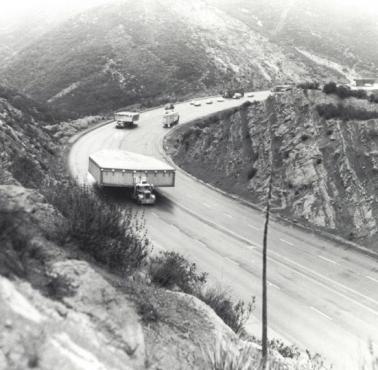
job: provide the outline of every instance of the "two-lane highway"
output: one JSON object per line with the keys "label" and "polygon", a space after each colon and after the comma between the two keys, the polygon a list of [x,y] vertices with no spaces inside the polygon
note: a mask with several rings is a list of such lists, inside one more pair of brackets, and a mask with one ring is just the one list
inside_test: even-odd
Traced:
{"label": "two-lane highway", "polygon": [[[313,352],[319,352],[341,369],[359,369],[368,354],[369,341],[378,344],[378,265],[375,259],[296,228],[272,221],[269,236],[268,270],[269,290],[269,326],[273,333]],[[261,249],[263,216],[260,212],[219,193],[178,171],[176,179],[176,187],[159,191],[163,196],[154,208],[145,208],[146,220],[149,236],[156,246],[178,251],[195,261],[201,269],[210,273],[212,281],[230,287],[235,298],[247,299],[252,296],[257,297],[256,318],[261,314]],[[72,174],[81,181],[92,181],[87,173],[89,154],[105,148],[117,148],[162,158],[162,140],[167,131],[160,126],[164,109],[160,108],[143,113],[138,128],[130,130],[116,130],[114,122],[86,134],[75,143],[70,153],[69,163]],[[240,104],[248,98],[240,100],[228,100],[207,105],[203,102],[201,107],[194,107],[187,102],[177,104],[176,109],[180,114],[182,123]],[[268,92],[258,92],[253,99],[262,100],[268,96]]]}

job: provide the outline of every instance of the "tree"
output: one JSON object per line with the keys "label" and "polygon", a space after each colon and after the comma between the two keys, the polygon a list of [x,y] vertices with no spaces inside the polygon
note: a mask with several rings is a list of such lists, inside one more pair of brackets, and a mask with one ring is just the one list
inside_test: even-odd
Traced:
{"label": "tree", "polygon": [[323,88],[323,92],[326,94],[335,94],[337,90],[337,86],[335,82],[330,82],[326,84],[325,84]]}

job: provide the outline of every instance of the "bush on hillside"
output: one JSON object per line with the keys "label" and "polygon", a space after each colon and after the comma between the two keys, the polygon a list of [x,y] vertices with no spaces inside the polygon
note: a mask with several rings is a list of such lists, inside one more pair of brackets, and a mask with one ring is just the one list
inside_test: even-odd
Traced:
{"label": "bush on hillside", "polygon": [[323,92],[326,94],[335,94],[337,90],[337,86],[335,82],[330,82],[326,84],[325,84],[323,88]]}
{"label": "bush on hillside", "polygon": [[150,276],[153,283],[164,288],[171,289],[179,288],[184,292],[195,296],[212,308],[219,317],[233,330],[238,333],[243,329],[254,308],[254,297],[250,302],[246,303],[242,301],[234,302],[228,293],[224,290],[211,288],[204,290],[208,274],[199,272],[195,263],[191,263],[179,253],[171,251],[163,251],[159,256],[152,258],[150,266]]}
{"label": "bush on hillside", "polygon": [[205,273],[198,272],[197,267],[195,263],[191,263],[181,255],[179,253],[171,251],[164,251],[158,256],[152,259],[150,267],[150,274],[152,282],[164,288],[171,289],[177,286],[185,293],[197,295],[206,282],[207,274]]}
{"label": "bush on hillside", "polygon": [[323,88],[323,92],[327,94],[333,94],[337,95],[340,99],[344,99],[352,97],[359,99],[368,99],[368,96],[366,91],[362,89],[354,90],[352,90],[349,86],[341,85],[337,86],[335,82],[330,82],[326,84],[325,84]]}
{"label": "bush on hillside", "polygon": [[369,101],[372,103],[378,103],[378,95],[374,94],[371,94],[369,97]]}
{"label": "bush on hillside", "polygon": [[249,319],[255,307],[255,300],[254,296],[247,304],[244,301],[240,300],[235,303],[232,299],[227,291],[220,289],[211,288],[202,293],[199,297],[201,300],[211,307],[220,318],[236,333],[240,333]]}
{"label": "bush on hillside", "polygon": [[31,188],[37,188],[41,185],[44,176],[35,161],[31,160],[28,156],[20,156],[14,158],[12,165],[10,166],[10,170],[16,180],[20,182],[23,186]]}
{"label": "bush on hillside", "polygon": [[307,82],[309,81],[297,84],[297,87],[302,89],[305,90],[318,90],[319,88],[319,82],[313,81],[315,82]]}
{"label": "bush on hillside", "polygon": [[351,120],[367,120],[371,119],[378,118],[378,111],[370,111],[363,109],[358,108],[351,106],[346,106],[342,104],[335,105],[330,103],[331,104],[320,104],[316,105],[316,110],[320,116],[326,119],[333,119],[331,118],[346,120],[344,121]]}
{"label": "bush on hillside", "polygon": [[147,255],[148,243],[143,222],[139,216],[130,209],[125,209],[112,202],[107,201],[87,187],[79,185],[72,181],[64,183],[47,184],[43,191],[46,197],[62,214],[66,218],[65,232],[68,238],[73,239],[82,250],[92,255],[97,261],[121,272],[126,272],[140,266]]}

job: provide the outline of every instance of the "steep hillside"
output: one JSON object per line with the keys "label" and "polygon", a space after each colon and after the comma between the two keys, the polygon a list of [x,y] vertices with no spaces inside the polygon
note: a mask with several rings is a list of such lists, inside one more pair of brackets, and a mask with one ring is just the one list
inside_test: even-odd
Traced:
{"label": "steep hillside", "polygon": [[[348,239],[369,245],[375,248],[378,237],[378,206],[375,195],[377,190],[378,172],[377,155],[378,105],[369,103],[365,100],[348,99],[341,101],[335,96],[328,96],[319,91],[305,91],[296,89],[288,93],[271,96],[266,103],[255,103],[217,115],[181,128],[169,139],[170,152],[177,164],[197,176],[219,187],[242,196],[264,206],[271,163],[273,163],[273,207],[275,211],[309,225],[340,234]],[[335,113],[332,119],[325,119],[318,115],[328,109]],[[367,119],[366,110],[374,119]]]}
{"label": "steep hillside", "polygon": [[126,0],[85,12],[54,29],[17,54],[0,76],[8,85],[13,86],[40,101],[47,101],[57,107],[82,114],[109,110],[138,102],[150,105],[165,99],[222,89],[230,81],[251,88],[262,88],[278,82],[317,78],[322,80],[329,77],[344,79],[340,73],[318,65],[297,51],[287,54],[285,50],[243,22],[232,17],[226,12],[213,7],[202,0],[187,2],[183,0],[137,1]]}
{"label": "steep hillside", "polygon": [[306,58],[314,61],[320,65],[326,65],[331,69],[335,69],[350,76],[378,74],[378,52],[375,46],[378,37],[377,12],[367,1],[351,1],[335,0],[331,1],[323,0],[293,0],[289,1],[269,0],[263,2],[263,6],[261,0],[207,0],[211,3],[230,13],[234,17],[242,21],[250,27],[284,48],[286,52],[295,55],[299,52]]}

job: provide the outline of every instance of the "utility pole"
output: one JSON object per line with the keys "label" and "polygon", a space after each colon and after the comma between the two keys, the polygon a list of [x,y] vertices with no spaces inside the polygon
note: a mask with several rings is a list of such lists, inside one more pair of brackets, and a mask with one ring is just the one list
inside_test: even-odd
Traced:
{"label": "utility pole", "polygon": [[[271,112],[268,118],[268,139],[270,142],[270,148],[269,152],[270,158],[268,191],[267,194],[266,206],[265,219],[263,239],[263,258],[262,263],[263,267],[262,276],[262,370],[266,370],[268,361],[268,337],[267,332],[268,328],[267,295],[267,243],[270,213],[272,191],[273,175],[273,152],[272,143],[271,136],[272,138],[271,128],[273,116]],[[266,104],[270,104],[269,97]]]}
{"label": "utility pole", "polygon": [[270,173],[266,208],[265,219],[264,231],[263,238],[263,261],[262,284],[262,366],[263,370],[265,370],[267,365],[268,355],[268,341],[267,330],[268,326],[267,321],[268,321],[267,314],[267,244],[268,230],[270,214],[270,204],[272,188],[272,173]]}

